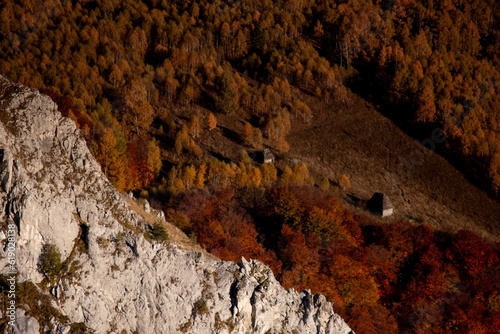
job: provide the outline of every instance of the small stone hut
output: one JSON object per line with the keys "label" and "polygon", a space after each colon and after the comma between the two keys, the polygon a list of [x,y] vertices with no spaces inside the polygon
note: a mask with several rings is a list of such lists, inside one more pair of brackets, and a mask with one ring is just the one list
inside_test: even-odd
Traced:
{"label": "small stone hut", "polygon": [[267,148],[263,150],[263,163],[274,163],[275,157],[268,148]]}
{"label": "small stone hut", "polygon": [[394,207],[391,201],[387,195],[383,193],[377,192],[376,191],[368,202],[368,208],[373,212],[382,216],[382,217],[386,217],[392,215],[394,211]]}

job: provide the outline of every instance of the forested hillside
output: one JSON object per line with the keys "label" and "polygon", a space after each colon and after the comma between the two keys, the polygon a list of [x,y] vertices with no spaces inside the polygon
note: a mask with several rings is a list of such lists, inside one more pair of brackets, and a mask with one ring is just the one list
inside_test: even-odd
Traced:
{"label": "forested hillside", "polygon": [[[41,90],[57,102],[59,109],[77,123],[102,168],[119,190],[134,190],[168,212],[169,219],[202,245],[221,258],[238,261],[242,256],[258,258],[270,265],[284,286],[324,293],[358,333],[497,333],[500,329],[499,246],[487,243],[466,230],[454,235],[404,221],[390,225],[343,207],[327,190],[338,181],[312,174],[305,163],[283,159],[276,164],[256,164],[252,154],[267,146],[284,159],[291,146],[286,139],[294,124],[307,125],[323,111],[307,102],[314,98],[335,107],[353,108],[350,98],[355,91],[415,138],[425,137],[440,127],[447,139],[438,151],[493,197],[500,192],[500,7],[494,0],[433,0],[265,1],[132,1],[0,1],[0,73],[15,81]],[[338,186],[348,189],[349,177],[344,177]]]}
{"label": "forested hillside", "polygon": [[[456,1],[425,1],[403,0],[386,2],[376,1],[248,1],[235,2],[201,1],[164,2],[109,1],[101,5],[93,1],[78,2],[66,1],[2,1],[1,22],[2,57],[0,71],[13,80],[44,90],[59,102],[60,107],[79,123],[110,178],[122,189],[137,189],[154,181],[159,172],[157,143],[152,139],[150,126],[155,118],[166,118],[172,105],[200,104],[216,112],[229,113],[242,111],[261,120],[254,124],[282,150],[286,150],[286,127],[277,118],[279,111],[306,122],[313,113],[294,91],[299,90],[325,98],[346,98],[344,85],[348,85],[389,109],[391,117],[402,121],[408,130],[416,123],[427,125],[430,130],[439,125],[449,138],[447,145],[458,165],[467,164],[467,171],[496,191],[500,189],[499,86],[499,8],[494,0]],[[164,124],[163,131],[182,132],[181,124]]]}

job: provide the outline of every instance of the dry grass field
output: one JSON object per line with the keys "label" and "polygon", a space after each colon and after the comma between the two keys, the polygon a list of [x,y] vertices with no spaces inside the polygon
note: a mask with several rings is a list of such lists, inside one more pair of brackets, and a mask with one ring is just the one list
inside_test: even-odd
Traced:
{"label": "dry grass field", "polygon": [[[352,202],[347,193],[364,200],[368,200],[374,191],[387,193],[395,206],[395,215],[387,220],[404,219],[427,223],[441,230],[454,231],[462,229],[470,229],[486,239],[500,241],[500,203],[492,199],[483,191],[474,186],[455,168],[442,157],[426,147],[407,135],[372,106],[353,94],[348,106],[334,103],[328,106],[311,98],[309,102],[316,107],[315,116],[310,124],[301,124],[296,122],[289,139],[291,150],[288,155],[306,162],[311,170],[326,177],[337,183],[343,173],[351,180],[351,189],[344,194],[337,187],[337,193],[348,202]],[[445,145],[442,138],[429,134],[427,143],[432,140],[436,146]]]}

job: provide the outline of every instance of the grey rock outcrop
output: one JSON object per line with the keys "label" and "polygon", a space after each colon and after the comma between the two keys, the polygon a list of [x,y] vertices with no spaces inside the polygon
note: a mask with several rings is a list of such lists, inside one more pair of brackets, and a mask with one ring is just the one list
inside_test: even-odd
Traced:
{"label": "grey rock outcrop", "polygon": [[[33,295],[20,297],[17,304],[17,333],[38,333],[41,328],[44,332],[71,333],[78,329],[98,333],[243,333],[351,333],[350,327],[333,311],[332,305],[323,296],[283,289],[269,268],[258,261],[242,259],[242,264],[220,261],[201,252],[174,244],[149,242],[142,236],[149,222],[129,206],[130,197],[117,192],[104,176],[72,121],[61,116],[53,102],[36,91],[13,84],[0,76],[0,232],[7,236],[7,223],[14,223],[17,227],[17,243],[16,258],[19,284],[30,286],[50,304],[43,306],[50,316],[37,315],[36,303],[30,305],[29,298],[38,298]],[[37,268],[42,246],[49,242],[55,244],[61,252],[64,268],[58,279],[49,285]],[[9,272],[4,237],[0,254],[0,267],[3,275]],[[156,214],[157,219],[163,219],[162,214]]]}

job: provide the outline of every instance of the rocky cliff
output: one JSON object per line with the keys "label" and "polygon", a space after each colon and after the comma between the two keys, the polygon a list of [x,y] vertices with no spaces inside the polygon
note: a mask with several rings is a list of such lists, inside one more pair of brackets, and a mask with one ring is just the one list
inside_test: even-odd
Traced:
{"label": "rocky cliff", "polygon": [[[16,326],[14,333],[76,333],[80,332],[117,333],[351,333],[350,327],[333,311],[332,305],[323,296],[283,289],[266,266],[254,260],[242,260],[242,264],[219,261],[194,248],[183,247],[172,242],[162,243],[151,241],[143,235],[151,222],[138,211],[128,197],[117,192],[104,176],[72,121],[61,116],[53,102],[38,92],[9,82],[0,76],[0,238],[2,245],[0,252],[0,265],[4,286],[10,271],[8,249],[8,226],[15,226],[17,281],[15,303]],[[54,280],[48,280],[37,268],[43,246],[48,243],[56,245],[62,254],[63,268]],[[7,308],[0,307],[3,333],[12,329],[6,321]],[[5,292],[2,296],[4,306],[9,302]],[[154,219],[164,219],[159,212]]]}

